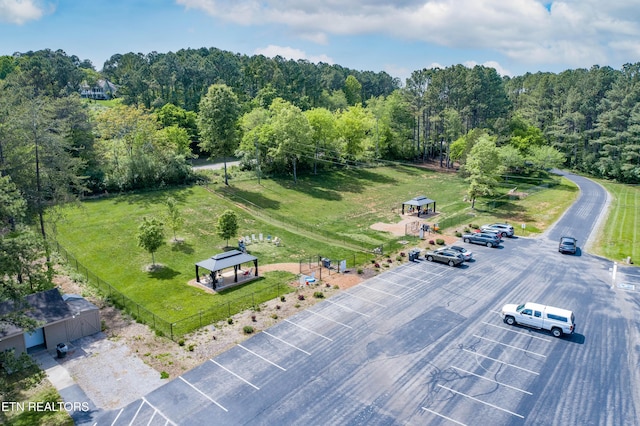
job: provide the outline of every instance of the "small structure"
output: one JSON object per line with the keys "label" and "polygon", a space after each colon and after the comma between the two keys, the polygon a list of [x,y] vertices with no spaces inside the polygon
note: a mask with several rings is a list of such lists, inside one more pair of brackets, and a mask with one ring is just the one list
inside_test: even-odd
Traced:
{"label": "small structure", "polygon": [[243,263],[253,262],[254,266],[254,271],[253,276],[258,277],[258,261],[257,257],[242,252],[238,250],[232,250],[230,251],[218,254],[208,259],[199,262],[195,264],[196,280],[200,284],[200,276],[199,269],[201,267],[210,271],[211,279],[213,283],[215,283],[217,273],[225,269],[233,267],[234,269],[234,283],[238,283],[238,271]]}
{"label": "small structure", "polygon": [[[29,295],[24,298],[27,309],[26,315],[38,321],[42,325],[29,334],[13,324],[0,322],[0,351],[13,348],[17,356],[29,350],[43,347],[51,351],[56,349],[58,344],[71,341],[100,332],[101,328],[99,309],[94,305],[79,296],[71,295],[62,296],[57,288]],[[9,314],[19,309],[13,301],[0,302],[0,315]]]}
{"label": "small structure", "polygon": [[[403,203],[402,206],[402,214],[406,213],[405,212],[405,206],[412,206],[409,208],[416,208],[418,213],[418,217],[422,213],[426,214],[429,213],[436,213],[436,201],[430,199],[425,196],[418,196]],[[428,207],[432,204],[433,206],[432,208]]]}

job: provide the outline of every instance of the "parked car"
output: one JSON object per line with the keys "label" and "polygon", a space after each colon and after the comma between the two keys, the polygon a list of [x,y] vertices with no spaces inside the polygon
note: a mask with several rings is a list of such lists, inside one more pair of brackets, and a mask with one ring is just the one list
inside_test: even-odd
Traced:
{"label": "parked car", "polygon": [[454,251],[462,255],[464,260],[467,261],[471,260],[473,257],[473,255],[471,251],[463,247],[459,246],[450,246],[446,248],[449,250]]}
{"label": "parked car", "polygon": [[561,253],[568,253],[575,254],[577,250],[577,240],[572,237],[564,236],[560,239],[558,251]]}
{"label": "parked car", "polygon": [[478,232],[494,235],[502,242],[503,235],[503,231],[498,229],[492,228],[487,228]]}
{"label": "parked car", "polygon": [[556,337],[560,337],[564,334],[571,334],[575,332],[575,317],[572,311],[544,305],[529,302],[521,305],[511,304],[504,305],[500,314],[506,324],[513,325],[518,324],[535,328],[549,330]]}
{"label": "parked car", "polygon": [[428,251],[425,255],[426,260],[433,262],[434,261],[447,264],[450,266],[457,266],[464,262],[462,255],[454,251],[445,248],[441,249]]}
{"label": "parked car", "polygon": [[497,235],[488,233],[481,232],[479,233],[464,234],[462,237],[465,243],[472,243],[484,245],[488,247],[496,247],[500,245],[500,240]]}
{"label": "parked car", "polygon": [[494,223],[490,224],[480,226],[481,231],[485,231],[484,230],[489,228],[498,230],[502,232],[502,236],[505,237],[512,237],[514,234],[514,229],[512,225],[505,223]]}

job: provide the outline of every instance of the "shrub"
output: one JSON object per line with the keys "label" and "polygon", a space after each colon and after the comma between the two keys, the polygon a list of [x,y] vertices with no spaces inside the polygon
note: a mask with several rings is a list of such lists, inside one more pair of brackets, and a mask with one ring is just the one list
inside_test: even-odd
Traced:
{"label": "shrub", "polygon": [[376,264],[377,263],[375,259],[372,259],[371,262],[372,264]]}
{"label": "shrub", "polygon": [[429,240],[429,244],[432,245],[436,244],[435,243],[434,240]]}
{"label": "shrub", "polygon": [[184,339],[180,339],[178,343],[180,347],[181,346],[184,346],[185,344],[185,343]]}
{"label": "shrub", "polygon": [[276,310],[280,310],[281,308],[281,306],[280,305],[276,305],[275,308]]}
{"label": "shrub", "polygon": [[469,226],[473,229],[479,229],[479,225],[475,224],[470,224]]}
{"label": "shrub", "polygon": [[439,245],[444,245],[445,243],[446,242],[442,239],[436,239],[436,243]]}
{"label": "shrub", "polygon": [[341,288],[338,286],[340,285],[336,284],[332,287],[337,290]]}
{"label": "shrub", "polygon": [[318,298],[316,299],[321,299],[325,297],[324,294],[325,293],[319,292],[314,292],[313,297]]}
{"label": "shrub", "polygon": [[281,296],[280,299],[281,302],[286,302],[286,300],[285,296]]}
{"label": "shrub", "polygon": [[160,375],[161,379],[167,379],[169,378],[169,374],[167,372],[163,371],[162,371]]}
{"label": "shrub", "polygon": [[232,318],[228,318],[227,321],[227,322],[229,325],[233,324],[233,320]]}
{"label": "shrub", "polygon": [[397,261],[401,261],[403,260],[403,256],[397,256],[396,259]]}
{"label": "shrub", "polygon": [[389,258],[387,259],[387,263],[393,263],[393,260]]}
{"label": "shrub", "polygon": [[400,256],[402,257],[406,257],[406,253],[404,252],[400,252]]}
{"label": "shrub", "polygon": [[462,237],[462,233],[460,231],[456,231],[455,234],[455,236],[459,238]]}
{"label": "shrub", "polygon": [[374,263],[374,267],[376,268],[380,268],[380,263],[379,265],[376,261],[376,263]]}
{"label": "shrub", "polygon": [[160,330],[156,330],[155,333],[157,337],[164,337],[164,332],[163,332]]}
{"label": "shrub", "polygon": [[271,315],[271,318],[275,320],[276,319],[278,319],[278,315],[274,313],[274,314]]}
{"label": "shrub", "polygon": [[305,298],[303,294],[299,294],[298,296],[298,300],[305,300]]}
{"label": "shrub", "polygon": [[362,273],[363,275],[364,271],[362,268],[358,268],[357,270],[357,274],[361,275]]}
{"label": "shrub", "polygon": [[251,315],[251,320],[254,322],[256,322],[256,315],[254,314],[255,315]]}
{"label": "shrub", "polygon": [[195,348],[196,345],[195,344],[191,344],[188,346],[188,350],[191,352],[193,352]]}
{"label": "shrub", "polygon": [[301,305],[297,303],[293,306],[296,308],[300,308]]}
{"label": "shrub", "polygon": [[244,326],[243,329],[244,334],[252,334],[254,332],[254,328],[251,326]]}

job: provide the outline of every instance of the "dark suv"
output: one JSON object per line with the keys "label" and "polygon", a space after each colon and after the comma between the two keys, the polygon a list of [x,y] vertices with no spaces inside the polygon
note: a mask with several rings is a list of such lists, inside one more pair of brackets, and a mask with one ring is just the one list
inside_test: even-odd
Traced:
{"label": "dark suv", "polygon": [[558,251],[561,253],[566,253],[575,254],[577,250],[577,241],[575,238],[571,237],[564,236],[560,239]]}
{"label": "dark suv", "polygon": [[464,234],[462,237],[465,243],[473,243],[478,244],[485,245],[489,247],[496,247],[500,244],[500,240],[498,236],[494,234],[490,234],[481,232],[479,233]]}

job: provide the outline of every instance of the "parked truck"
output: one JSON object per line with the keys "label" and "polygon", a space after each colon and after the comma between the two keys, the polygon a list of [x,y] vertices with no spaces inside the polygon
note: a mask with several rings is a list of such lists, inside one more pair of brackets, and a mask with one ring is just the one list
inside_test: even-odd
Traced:
{"label": "parked truck", "polygon": [[527,303],[518,305],[514,304],[508,304],[504,305],[501,311],[501,316],[504,322],[510,325],[518,324],[529,327],[548,330],[556,337],[560,337],[564,334],[571,334],[575,332],[575,318],[572,311],[536,303],[527,302]]}

